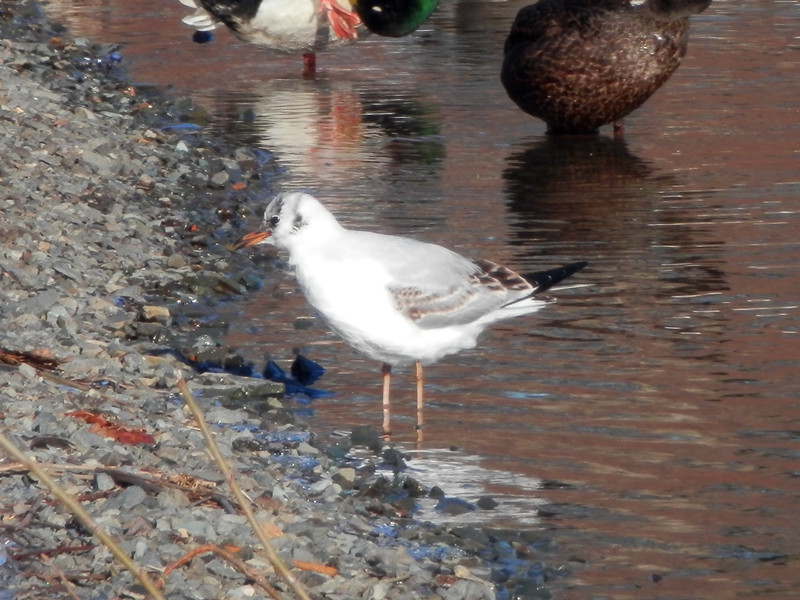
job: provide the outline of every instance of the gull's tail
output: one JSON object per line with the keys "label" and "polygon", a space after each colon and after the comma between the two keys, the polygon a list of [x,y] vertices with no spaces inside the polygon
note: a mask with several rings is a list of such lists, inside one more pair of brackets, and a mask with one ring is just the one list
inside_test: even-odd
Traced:
{"label": "gull's tail", "polygon": [[534,287],[533,294],[538,294],[545,291],[570,276],[582,269],[589,264],[585,261],[580,261],[557,268],[528,274],[522,276]]}

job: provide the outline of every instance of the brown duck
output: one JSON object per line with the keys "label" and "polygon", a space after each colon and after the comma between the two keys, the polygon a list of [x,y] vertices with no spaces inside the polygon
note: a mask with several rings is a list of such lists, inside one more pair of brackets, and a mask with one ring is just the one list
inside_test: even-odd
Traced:
{"label": "brown duck", "polygon": [[521,9],[517,15],[505,44],[501,80],[510,98],[524,111],[546,122],[550,134],[593,134],[604,124],[615,123],[645,102],[676,70],[686,52],[688,40],[689,16],[704,11],[712,0],[640,0],[637,4],[626,0],[542,0]]}

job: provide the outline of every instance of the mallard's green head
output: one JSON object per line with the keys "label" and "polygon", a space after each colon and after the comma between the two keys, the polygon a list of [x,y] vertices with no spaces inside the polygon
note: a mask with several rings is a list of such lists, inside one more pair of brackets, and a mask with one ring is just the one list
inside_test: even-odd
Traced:
{"label": "mallard's green head", "polygon": [[350,0],[363,23],[371,31],[379,35],[391,37],[401,37],[407,35],[417,29],[431,14],[437,5],[439,0]]}

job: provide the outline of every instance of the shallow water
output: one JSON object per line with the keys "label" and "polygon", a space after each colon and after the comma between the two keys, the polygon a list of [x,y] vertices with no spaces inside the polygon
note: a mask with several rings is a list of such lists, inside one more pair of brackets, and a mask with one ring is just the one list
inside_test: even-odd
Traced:
{"label": "shallow water", "polygon": [[[269,150],[282,170],[277,187],[312,189],[349,225],[436,241],[471,255],[498,259],[523,272],[585,258],[591,264],[557,295],[560,301],[534,316],[499,325],[485,334],[479,347],[427,368],[426,442],[415,450],[411,372],[395,376],[395,440],[416,453],[410,467],[422,478],[468,500],[490,493],[502,504],[497,509],[457,517],[463,521],[548,529],[563,557],[578,556],[587,562],[574,576],[552,583],[557,598],[788,598],[800,589],[798,558],[800,487],[800,242],[800,35],[797,2],[717,1],[694,21],[689,54],[665,87],[626,120],[625,141],[614,141],[607,130],[596,139],[564,140],[546,138],[543,124],[517,111],[498,84],[499,61],[505,33],[521,2],[447,2],[421,32],[400,40],[372,38],[318,57],[318,78],[302,79],[299,58],[247,47],[221,31],[210,45],[193,44],[178,1],[70,0],[50,4],[79,35],[127,44],[122,53],[134,78],[190,94],[210,110],[208,131]],[[268,355],[288,367],[295,346],[329,369],[320,386],[337,392],[334,398],[315,400],[311,419],[318,431],[345,430],[357,423],[380,424],[379,366],[344,347],[321,323],[296,331],[294,319],[313,314],[285,274],[237,307],[242,317],[228,339],[256,361]]]}

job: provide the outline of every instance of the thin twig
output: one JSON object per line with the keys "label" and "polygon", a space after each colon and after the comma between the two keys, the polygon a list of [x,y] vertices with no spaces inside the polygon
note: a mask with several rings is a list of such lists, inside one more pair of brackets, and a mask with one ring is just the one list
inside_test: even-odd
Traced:
{"label": "thin twig", "polygon": [[230,549],[213,544],[207,544],[195,548],[177,560],[167,566],[157,584],[162,587],[170,573],[181,566],[187,563],[197,556],[210,552],[214,553],[229,563],[256,584],[261,587],[275,600],[281,600],[281,596],[278,592],[266,579],[249,567],[233,553]]}
{"label": "thin twig", "polygon": [[[50,472],[57,471],[66,471],[89,475],[93,474],[104,473],[108,475],[118,484],[135,485],[150,493],[156,494],[167,488],[180,490],[195,503],[210,501],[216,502],[228,513],[235,514],[236,510],[230,499],[220,492],[215,491],[210,486],[206,491],[202,488],[178,483],[152,473],[135,473],[129,470],[116,467],[102,467],[79,465],[62,465],[51,463],[37,463],[39,467]],[[26,473],[30,470],[25,463],[16,462],[0,464],[0,477]],[[85,498],[98,497],[84,495],[81,499]]]}
{"label": "thin twig", "polygon": [[51,382],[62,386],[74,388],[79,391],[87,393],[114,404],[118,406],[127,407],[131,407],[131,402],[95,388],[91,385],[71,378],[67,378],[39,368],[36,371],[37,375]]}
{"label": "thin twig", "polygon": [[36,462],[31,460],[24,454],[4,435],[0,432],[0,445],[10,455],[24,464],[37,479],[41,482],[80,520],[82,524],[98,538],[125,567],[142,585],[155,600],[166,600],[162,593],[156,588],[153,582],[130,558],[119,546],[110,535],[101,528],[74,498],[59,486]]}
{"label": "thin twig", "polygon": [[230,489],[264,549],[268,559],[277,573],[286,580],[301,600],[311,600],[303,586],[288,569],[274,550],[257,520],[247,499],[235,480],[231,468],[219,450],[201,411],[191,394],[186,381],[178,370],[177,374],[177,386],[207,443],[208,449],[214,458]]}
{"label": "thin twig", "polygon": [[276,600],[282,600],[279,592],[263,577],[248,566],[234,554],[225,548],[217,546],[213,550],[217,555],[223,558],[265,590],[270,596]]}
{"label": "thin twig", "polygon": [[21,530],[27,527],[33,519],[34,515],[42,504],[44,499],[40,493],[34,500],[30,507],[26,511],[23,517],[17,520],[10,520],[6,522],[0,522],[0,527],[7,530]]}
{"label": "thin twig", "polygon": [[40,559],[53,570],[61,581],[62,584],[65,588],[70,597],[74,600],[82,600],[76,591],[76,586],[70,581],[66,575],[55,563],[49,556],[43,554],[40,555]]}
{"label": "thin twig", "polygon": [[325,575],[332,578],[338,574],[338,569],[335,567],[315,562],[305,561],[297,559],[293,559],[293,564],[298,568],[307,571],[311,571]]}
{"label": "thin twig", "polygon": [[87,552],[94,550],[97,546],[90,544],[84,544],[86,545],[74,546],[66,546],[48,549],[43,549],[22,553],[11,553],[12,558],[17,561],[21,561],[33,557],[46,556],[50,557],[63,554],[77,554]]}

